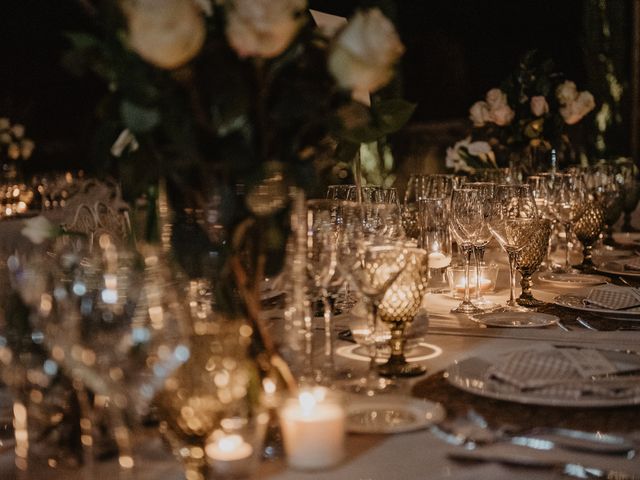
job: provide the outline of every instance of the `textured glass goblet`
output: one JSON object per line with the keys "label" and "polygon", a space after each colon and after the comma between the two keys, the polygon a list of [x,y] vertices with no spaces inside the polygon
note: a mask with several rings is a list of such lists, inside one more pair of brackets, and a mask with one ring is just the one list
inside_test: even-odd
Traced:
{"label": "textured glass goblet", "polygon": [[578,213],[574,222],[573,230],[577,238],[583,245],[583,259],[581,264],[577,268],[586,273],[593,272],[595,268],[592,257],[592,252],[593,246],[599,238],[601,233],[605,226],[605,208],[600,202],[594,201],[589,201]]}
{"label": "textured glass goblet", "polygon": [[535,298],[531,292],[532,282],[532,276],[538,269],[542,263],[548,250],[548,246],[552,227],[552,222],[547,219],[539,219],[532,227],[530,231],[531,235],[522,249],[517,252],[516,257],[516,268],[521,274],[521,286],[522,290],[521,294],[516,301],[521,306],[534,308],[542,305],[545,303]]}

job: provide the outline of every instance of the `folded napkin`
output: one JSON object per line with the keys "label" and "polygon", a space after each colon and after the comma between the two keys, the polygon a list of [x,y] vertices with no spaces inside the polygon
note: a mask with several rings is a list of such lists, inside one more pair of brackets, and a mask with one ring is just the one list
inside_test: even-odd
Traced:
{"label": "folded napkin", "polygon": [[609,284],[592,288],[583,302],[588,305],[593,305],[604,308],[614,310],[619,310],[628,309],[633,307],[640,306],[640,290],[632,287],[624,287]]}
{"label": "folded napkin", "polygon": [[493,363],[485,372],[486,379],[495,388],[505,393],[516,392],[534,392],[538,395],[560,398],[569,398],[573,399],[586,396],[597,398],[627,398],[640,396],[640,377],[634,375],[622,376],[625,371],[631,372],[628,366],[620,368],[601,351],[594,349],[570,348],[552,349],[529,349],[510,352],[500,357],[500,361]]}
{"label": "folded napkin", "polygon": [[640,271],[640,256],[634,256],[624,262],[624,269],[627,270]]}

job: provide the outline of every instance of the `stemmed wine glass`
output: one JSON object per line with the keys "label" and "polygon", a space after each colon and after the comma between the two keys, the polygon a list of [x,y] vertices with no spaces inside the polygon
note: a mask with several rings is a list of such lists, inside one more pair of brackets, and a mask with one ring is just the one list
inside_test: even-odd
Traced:
{"label": "stemmed wine glass", "polygon": [[557,221],[564,227],[565,233],[565,264],[562,270],[566,273],[572,272],[572,268],[570,262],[570,251],[569,246],[572,233],[572,225],[579,213],[584,197],[584,190],[581,178],[577,173],[565,173],[557,175],[554,185],[552,200],[552,210]]}
{"label": "stemmed wine glass", "polygon": [[[481,281],[481,269],[484,262],[484,255],[486,247],[492,238],[492,235],[485,220],[477,234],[473,243],[473,250],[475,258],[476,272],[475,299],[473,303],[480,308],[487,308],[493,305],[493,302],[484,298],[481,293],[480,287]],[[489,182],[471,182],[465,184],[465,188],[469,188],[478,191],[483,207],[483,214],[486,220],[490,212],[490,207],[496,187],[495,183]]]}
{"label": "stemmed wine glass", "polygon": [[537,209],[528,185],[498,185],[491,206],[491,211],[488,220],[489,229],[504,250],[508,253],[510,276],[510,298],[507,303],[507,307],[503,307],[502,311],[522,311],[527,309],[518,306],[515,296],[517,255],[530,240],[531,236],[537,224]]}
{"label": "stemmed wine glass", "polygon": [[367,322],[368,326],[365,340],[370,358],[370,362],[367,376],[359,380],[355,386],[355,391],[363,391],[370,396],[389,388],[390,382],[378,376],[376,367],[377,347],[375,338],[379,306],[386,292],[403,270],[406,264],[406,247],[404,243],[381,235],[379,230],[371,230],[365,210],[366,206],[358,204],[342,204],[343,220],[338,243],[338,268],[365,300],[368,310]]}
{"label": "stemmed wine glass", "polygon": [[465,280],[464,299],[456,308],[452,310],[452,313],[460,313],[473,314],[482,312],[482,310],[471,303],[470,298],[470,262],[475,242],[485,223],[484,214],[484,207],[482,200],[481,193],[477,190],[469,188],[453,189],[452,199],[451,216],[451,230],[459,246],[462,250],[464,256],[465,268]]}

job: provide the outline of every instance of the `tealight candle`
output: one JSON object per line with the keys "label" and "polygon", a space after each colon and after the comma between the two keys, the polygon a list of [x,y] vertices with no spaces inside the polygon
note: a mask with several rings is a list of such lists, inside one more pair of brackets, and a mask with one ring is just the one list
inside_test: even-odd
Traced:
{"label": "tealight candle", "polygon": [[[480,291],[485,292],[491,290],[492,286],[493,286],[491,280],[480,276]],[[467,281],[463,278],[461,283],[457,284],[455,288],[458,293],[464,293],[466,282]],[[476,281],[475,277],[472,277],[469,285],[470,291],[475,291],[476,287]]]}
{"label": "tealight candle", "polygon": [[215,473],[220,476],[233,477],[241,476],[247,474],[250,469],[248,460],[251,459],[253,452],[253,447],[248,443],[244,439],[241,435],[235,434],[226,434],[216,439],[205,447],[205,451],[209,461]]}
{"label": "tealight candle", "polygon": [[341,404],[328,396],[326,388],[317,387],[313,389],[300,392],[299,396],[288,400],[280,411],[280,420],[285,450],[289,465],[294,468],[309,470],[326,468],[337,464],[342,460],[344,453],[345,421],[345,411]]}

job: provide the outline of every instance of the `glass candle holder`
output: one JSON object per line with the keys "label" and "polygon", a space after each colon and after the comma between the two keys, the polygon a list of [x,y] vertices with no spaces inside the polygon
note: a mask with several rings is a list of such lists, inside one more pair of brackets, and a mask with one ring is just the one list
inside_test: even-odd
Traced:
{"label": "glass candle holder", "polygon": [[[451,295],[456,299],[462,299],[464,295],[465,285],[465,270],[463,266],[452,266],[447,269],[447,276]],[[497,264],[483,264],[480,268],[480,289],[482,294],[493,293],[495,290],[499,268]],[[475,292],[476,284],[476,270],[470,272],[470,283],[469,287],[472,293]]]}
{"label": "glass candle holder", "polygon": [[344,456],[345,448],[345,431],[346,415],[341,396],[323,387],[312,387],[314,388],[300,390],[297,396],[286,399],[279,411],[281,430],[288,464],[293,468],[303,470],[317,470],[331,467],[341,462]]}
{"label": "glass candle holder", "polygon": [[250,476],[256,469],[262,454],[262,449],[269,418],[268,412],[259,410],[249,417],[243,416],[225,418],[221,420],[219,429],[215,430],[208,439],[205,448],[206,456],[215,478],[228,479],[244,478]]}

